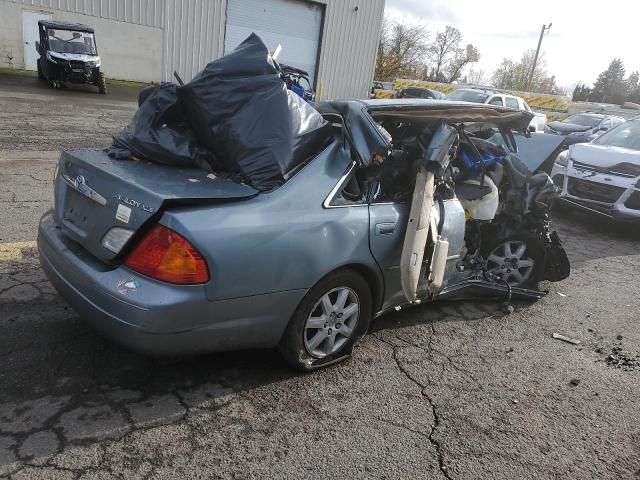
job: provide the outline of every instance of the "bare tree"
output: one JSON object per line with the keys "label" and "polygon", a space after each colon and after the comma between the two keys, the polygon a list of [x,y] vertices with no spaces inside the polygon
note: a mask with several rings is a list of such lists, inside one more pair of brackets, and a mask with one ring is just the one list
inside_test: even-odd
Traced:
{"label": "bare tree", "polygon": [[446,80],[442,72],[444,65],[448,62],[450,58],[454,56],[459,49],[459,45],[462,40],[462,35],[458,29],[450,26],[446,26],[444,31],[437,33],[434,43],[429,47],[429,51],[435,64],[432,74],[432,80],[437,81],[442,81]]}
{"label": "bare tree", "polygon": [[466,76],[466,83],[477,85],[484,85],[490,82],[487,77],[487,73],[484,69],[480,68],[476,69],[473,65],[469,70],[468,74]]}
{"label": "bare tree", "polygon": [[[492,83],[494,87],[505,89],[518,90],[526,90],[528,85],[528,78],[533,62],[535,50],[527,50],[522,55],[520,61],[504,58],[502,62],[492,77]],[[552,81],[547,75],[546,68],[546,63],[541,55],[536,65],[531,85],[534,92],[547,93],[542,90],[550,90],[555,84],[555,76]]]}
{"label": "bare tree", "polygon": [[447,65],[446,70],[448,74],[448,83],[452,83],[458,80],[460,77],[464,68],[471,63],[475,63],[479,61],[480,55],[476,47],[469,43],[464,49],[460,48],[456,49],[454,56],[450,63]]}
{"label": "bare tree", "polygon": [[378,49],[375,79],[383,81],[389,81],[399,77],[408,76],[421,76],[425,69],[425,61],[428,49],[429,32],[421,25],[410,25],[385,18],[383,24],[381,38]]}

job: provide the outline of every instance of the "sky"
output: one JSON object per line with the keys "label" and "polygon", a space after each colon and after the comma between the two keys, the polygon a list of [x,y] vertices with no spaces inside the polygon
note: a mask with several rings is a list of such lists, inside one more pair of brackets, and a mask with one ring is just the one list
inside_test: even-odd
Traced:
{"label": "sky", "polygon": [[426,25],[432,36],[448,24],[459,29],[463,36],[463,44],[472,43],[480,50],[481,58],[477,68],[485,70],[488,79],[504,57],[519,59],[523,51],[536,48],[542,25],[552,23],[552,27],[543,40],[541,50],[549,75],[555,75],[559,86],[571,88],[578,82],[592,84],[614,57],[621,57],[628,73],[640,69],[640,50],[635,39],[639,28],[640,4],[633,0],[532,0],[526,1],[480,0],[386,0],[386,14],[395,19]]}

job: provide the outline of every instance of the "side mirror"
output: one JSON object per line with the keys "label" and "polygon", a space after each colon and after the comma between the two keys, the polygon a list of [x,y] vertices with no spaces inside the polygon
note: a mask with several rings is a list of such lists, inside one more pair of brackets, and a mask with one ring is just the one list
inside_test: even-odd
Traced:
{"label": "side mirror", "polygon": [[36,41],[35,44],[36,51],[40,54],[41,54],[40,43],[39,41]]}
{"label": "side mirror", "polygon": [[605,126],[600,126],[597,131],[600,131],[605,132],[609,130],[609,128]]}

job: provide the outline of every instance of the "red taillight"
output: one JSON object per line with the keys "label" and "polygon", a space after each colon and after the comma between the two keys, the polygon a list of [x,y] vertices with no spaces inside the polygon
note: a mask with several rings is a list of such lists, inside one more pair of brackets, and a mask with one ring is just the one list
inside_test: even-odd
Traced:
{"label": "red taillight", "polygon": [[209,279],[209,272],[206,262],[202,256],[185,238],[173,231],[161,225],[156,225],[135,248],[126,260],[125,265],[135,271],[155,279],[174,284],[199,284],[206,283]]}

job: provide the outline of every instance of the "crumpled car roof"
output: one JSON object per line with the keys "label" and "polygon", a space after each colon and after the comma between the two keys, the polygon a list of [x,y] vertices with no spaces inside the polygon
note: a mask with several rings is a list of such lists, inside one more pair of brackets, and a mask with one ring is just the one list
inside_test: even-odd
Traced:
{"label": "crumpled car roof", "polygon": [[325,115],[336,114],[342,117],[353,138],[354,143],[363,164],[369,164],[374,155],[388,149],[389,145],[382,135],[371,135],[371,130],[376,128],[371,119],[387,117],[406,118],[416,122],[422,119],[427,123],[442,120],[455,123],[480,123],[484,122],[494,125],[520,131],[526,131],[531,120],[534,116],[532,113],[487,105],[468,102],[456,102],[444,100],[408,99],[394,99],[390,100],[373,99],[369,100],[342,100],[316,103],[316,110]]}

